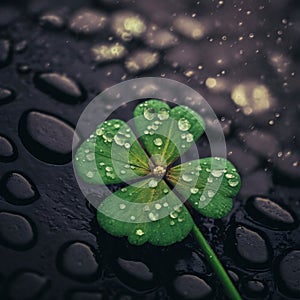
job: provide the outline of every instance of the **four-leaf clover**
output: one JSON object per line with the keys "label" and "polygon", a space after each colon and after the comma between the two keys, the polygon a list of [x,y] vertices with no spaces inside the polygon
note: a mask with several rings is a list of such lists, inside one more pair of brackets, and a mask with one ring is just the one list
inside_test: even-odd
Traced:
{"label": "four-leaf clover", "polygon": [[138,245],[148,242],[154,245],[165,246],[182,240],[189,234],[194,225],[191,215],[181,200],[188,201],[195,210],[208,217],[215,218],[221,218],[228,214],[232,207],[232,199],[238,192],[240,188],[240,178],[234,166],[224,158],[213,157],[194,160],[173,166],[174,162],[196,142],[204,132],[205,128],[204,121],[196,112],[185,106],[176,106],[171,109],[165,102],[157,100],[148,100],[136,106],[133,117],[135,131],[124,122],[118,119],[108,120],[99,125],[94,132],[78,149],[75,156],[75,168],[80,178],[89,184],[117,184],[127,182],[127,186],[120,189],[106,198],[98,207],[97,218],[101,227],[114,236],[127,236],[130,243]]}

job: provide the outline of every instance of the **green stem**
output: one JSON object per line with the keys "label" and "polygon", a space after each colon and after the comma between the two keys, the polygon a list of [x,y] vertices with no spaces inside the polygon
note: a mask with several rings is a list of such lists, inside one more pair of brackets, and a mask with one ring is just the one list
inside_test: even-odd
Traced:
{"label": "green stem", "polygon": [[206,257],[212,268],[219,278],[229,299],[232,300],[242,300],[242,299],[233,283],[226,272],[213,250],[208,243],[202,233],[198,228],[194,222],[193,231],[193,232],[198,243],[202,249]]}

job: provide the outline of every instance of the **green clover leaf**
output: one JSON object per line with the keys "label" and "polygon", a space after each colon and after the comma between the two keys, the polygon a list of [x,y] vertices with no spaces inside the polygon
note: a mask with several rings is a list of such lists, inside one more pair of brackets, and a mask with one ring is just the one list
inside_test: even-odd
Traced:
{"label": "green clover leaf", "polygon": [[[240,179],[238,173],[231,163],[221,158],[206,158],[185,163],[168,169],[168,166],[184,153],[203,134],[205,126],[203,120],[196,112],[185,106],[177,106],[171,109],[165,102],[157,100],[148,100],[136,106],[133,119],[136,131],[139,137],[139,141],[131,128],[121,120],[108,120],[98,126],[95,132],[78,149],[75,158],[75,164],[77,172],[84,181],[95,184],[113,184],[141,180],[140,184],[134,186],[130,185],[126,188],[126,192],[122,189],[107,197],[100,205],[98,211],[98,223],[109,233],[116,236],[127,236],[131,244],[139,244],[149,242],[155,245],[165,246],[183,240],[193,228],[193,221],[186,208],[176,195],[179,194],[185,199],[200,213],[210,218],[221,218],[228,214],[232,207],[232,197],[238,193],[240,186]],[[164,196],[167,207],[163,207],[159,202],[155,207],[156,202]],[[137,207],[128,203],[146,204]],[[175,187],[173,191],[169,189],[170,185]],[[145,212],[145,205],[150,208]],[[167,190],[168,198],[163,192]],[[115,199],[123,199],[122,203]]]}
{"label": "green clover leaf", "polygon": [[125,122],[115,119],[106,121],[99,125],[94,132],[78,149],[75,156],[75,168],[77,173],[82,180],[90,184],[109,184],[128,183],[126,187],[121,188],[102,201],[98,208],[97,217],[99,225],[112,235],[120,237],[126,236],[131,244],[141,245],[147,242],[160,246],[166,246],[182,240],[192,231],[212,267],[219,277],[230,299],[241,299],[238,293],[223,267],[201,232],[195,224],[188,210],[180,199],[188,201],[195,210],[207,217],[214,218],[221,218],[227,215],[232,208],[232,198],[237,195],[241,185],[240,177],[233,165],[225,159],[216,157],[199,159],[173,166],[172,164],[197,141],[204,132],[205,128],[204,120],[196,112],[185,106],[177,106],[171,109],[165,102],[153,99],[143,102],[135,107],[133,120],[136,134]]}

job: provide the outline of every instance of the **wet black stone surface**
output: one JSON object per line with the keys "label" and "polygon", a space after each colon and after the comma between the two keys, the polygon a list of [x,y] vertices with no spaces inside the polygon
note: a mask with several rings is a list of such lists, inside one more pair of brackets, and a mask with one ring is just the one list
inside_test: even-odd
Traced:
{"label": "wet black stone surface", "polygon": [[[264,299],[287,300],[300,298],[299,271],[300,231],[299,227],[300,209],[299,63],[299,3],[293,0],[271,1],[167,1],[56,0],[1,1],[0,9],[0,300],[36,300],[163,299],[226,299],[222,287],[191,235],[175,246],[158,248],[147,245],[132,248],[125,240],[111,237],[98,227],[94,210],[88,207],[75,179],[71,161],[72,139],[77,120],[85,107],[98,93],[115,84],[134,77],[153,76],[175,79],[190,86],[202,94],[215,111],[221,122],[226,137],[228,157],[236,166],[242,176],[242,189],[236,199],[232,213],[224,219],[215,221],[194,214],[195,219],[232,278],[244,299]],[[97,45],[122,45],[125,53],[96,57],[90,53]],[[202,140],[198,143],[201,157],[209,153],[206,141]],[[126,119],[131,117],[129,106],[122,109],[120,116]],[[110,103],[103,103],[103,114],[111,109]],[[138,21],[139,26],[130,26],[130,17]]]}

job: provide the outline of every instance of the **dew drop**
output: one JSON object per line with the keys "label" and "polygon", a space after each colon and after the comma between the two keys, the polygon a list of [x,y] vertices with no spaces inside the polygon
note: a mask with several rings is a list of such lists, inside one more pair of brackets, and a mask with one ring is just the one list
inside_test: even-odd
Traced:
{"label": "dew drop", "polygon": [[228,183],[231,187],[235,187],[240,183],[237,181],[229,180]]}
{"label": "dew drop", "polygon": [[222,170],[212,170],[211,172],[212,176],[217,177],[218,177],[222,176],[223,172]]}
{"label": "dew drop", "polygon": [[196,167],[197,172],[198,171],[201,171],[202,169],[200,165]]}
{"label": "dew drop", "polygon": [[180,131],[185,131],[189,130],[191,126],[190,122],[186,119],[184,118],[180,118],[182,119],[179,119],[178,123],[178,127]]}
{"label": "dew drop", "polygon": [[206,197],[203,195],[202,194],[199,200],[202,202],[206,200]]}
{"label": "dew drop", "polygon": [[126,174],[126,171],[125,170],[121,170],[120,172],[122,175]]}
{"label": "dew drop", "polygon": [[158,220],[158,214],[151,212],[150,212],[148,216],[150,217],[148,218],[152,221],[154,221]]}
{"label": "dew drop", "polygon": [[187,182],[191,182],[193,179],[191,175],[187,174],[183,174],[182,177],[183,181]]}
{"label": "dew drop", "polygon": [[106,132],[106,133],[102,135],[105,141],[106,142],[107,142],[111,143],[113,139],[113,135],[109,132]]}
{"label": "dew drop", "polygon": [[190,189],[191,194],[197,194],[199,191],[199,189],[194,187]]}
{"label": "dew drop", "polygon": [[144,235],[144,233],[141,229],[137,229],[136,232],[137,235],[140,236]]}
{"label": "dew drop", "polygon": [[166,202],[164,203],[163,204],[164,207],[168,207],[168,203]]}
{"label": "dew drop", "polygon": [[228,173],[224,175],[226,176],[225,177],[228,179],[236,178],[234,177],[236,176],[230,173]]}
{"label": "dew drop", "polygon": [[143,112],[145,118],[148,120],[153,120],[155,116],[155,112],[153,108],[145,108],[144,110],[144,114]]}
{"label": "dew drop", "polygon": [[168,189],[166,188],[163,190],[164,194],[167,194],[168,193]]}
{"label": "dew drop", "polygon": [[153,179],[151,179],[148,184],[148,185],[150,188],[154,188],[157,187],[158,183],[157,180]]}
{"label": "dew drop", "polygon": [[190,133],[189,132],[186,136],[186,141],[190,143],[191,142],[193,141],[194,136]]}
{"label": "dew drop", "polygon": [[169,113],[167,109],[163,108],[161,108],[158,114],[158,118],[161,120],[167,120],[169,117]]}
{"label": "dew drop", "polygon": [[143,209],[145,212],[150,210],[150,207],[147,205],[145,205]]}
{"label": "dew drop", "polygon": [[158,138],[154,139],[154,143],[156,146],[160,146],[164,143],[163,142],[161,138]]}
{"label": "dew drop", "polygon": [[160,210],[162,206],[160,206],[162,205],[158,203],[156,204],[155,205],[155,209]]}
{"label": "dew drop", "polygon": [[89,153],[86,155],[86,159],[89,161],[93,161],[95,158],[95,154],[93,153]]}
{"label": "dew drop", "polygon": [[96,130],[96,135],[98,136],[102,136],[104,132],[103,128],[100,128]]}
{"label": "dew drop", "polygon": [[93,178],[94,177],[94,173],[91,171],[90,171],[86,173],[86,176],[89,178]]}
{"label": "dew drop", "polygon": [[119,133],[114,136],[114,140],[117,145],[122,146],[124,145],[126,140],[125,136]]}
{"label": "dew drop", "polygon": [[113,170],[112,167],[107,166],[105,169],[108,173],[109,172]]}
{"label": "dew drop", "polygon": [[210,198],[212,198],[215,194],[216,193],[210,190],[207,192],[207,193]]}
{"label": "dew drop", "polygon": [[135,216],[132,216],[129,218],[133,221],[136,219]]}
{"label": "dew drop", "polygon": [[178,213],[173,211],[173,212],[170,213],[170,217],[173,219],[176,219],[178,217]]}
{"label": "dew drop", "polygon": [[176,224],[175,223],[172,219],[172,221],[170,221],[170,225],[172,226]]}
{"label": "dew drop", "polygon": [[124,204],[120,204],[119,206],[121,210],[124,210],[126,207],[126,205]]}
{"label": "dew drop", "polygon": [[183,222],[184,219],[182,218],[178,218],[178,222]]}
{"label": "dew drop", "polygon": [[124,146],[127,150],[128,149],[130,148],[130,144],[129,143],[125,143]]}

